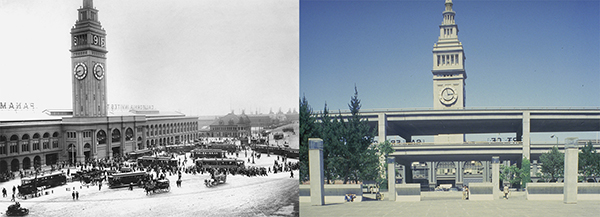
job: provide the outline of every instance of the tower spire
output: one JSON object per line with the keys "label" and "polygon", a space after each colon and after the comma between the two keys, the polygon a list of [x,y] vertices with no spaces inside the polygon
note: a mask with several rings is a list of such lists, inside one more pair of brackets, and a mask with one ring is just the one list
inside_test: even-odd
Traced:
{"label": "tower spire", "polygon": [[83,8],[93,8],[93,0],[83,0]]}
{"label": "tower spire", "polygon": [[466,77],[465,64],[466,57],[464,53],[462,44],[458,39],[458,28],[455,22],[455,13],[452,8],[453,4],[452,0],[445,0],[445,9],[442,13],[443,17],[442,23],[439,25],[440,31],[440,35],[437,42],[433,48],[433,69],[432,71],[434,83],[434,109],[441,109],[464,108],[466,99],[464,86]]}

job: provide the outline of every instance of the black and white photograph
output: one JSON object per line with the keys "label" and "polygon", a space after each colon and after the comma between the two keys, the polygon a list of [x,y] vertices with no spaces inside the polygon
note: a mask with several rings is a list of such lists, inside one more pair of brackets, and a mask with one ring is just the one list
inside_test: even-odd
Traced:
{"label": "black and white photograph", "polygon": [[0,187],[4,196],[0,199],[0,215],[9,216],[299,216],[298,182],[299,152],[299,2],[292,0],[216,0],[198,1],[134,0],[128,1],[106,0],[0,0],[0,7],[0,169]]}

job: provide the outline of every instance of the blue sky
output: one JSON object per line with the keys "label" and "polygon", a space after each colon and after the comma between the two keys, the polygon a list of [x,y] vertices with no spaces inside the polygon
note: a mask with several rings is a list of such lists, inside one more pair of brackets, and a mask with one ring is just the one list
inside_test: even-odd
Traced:
{"label": "blue sky", "polygon": [[[465,1],[455,0],[453,9],[456,13],[455,19],[459,29],[458,38],[463,45],[466,57],[466,107],[600,107],[600,1]],[[356,83],[363,109],[392,108],[432,108],[432,47],[437,41],[444,8],[444,0],[430,1],[300,1],[300,96],[305,95],[314,110],[321,110],[326,102],[331,110],[346,109]],[[541,135],[540,139],[552,140],[548,135]]]}

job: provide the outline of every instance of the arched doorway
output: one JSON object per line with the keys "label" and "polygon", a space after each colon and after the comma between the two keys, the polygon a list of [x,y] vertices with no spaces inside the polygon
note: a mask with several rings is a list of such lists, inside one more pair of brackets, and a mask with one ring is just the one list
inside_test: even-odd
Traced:
{"label": "arched doorway", "polygon": [[446,186],[450,185],[451,187],[455,187],[456,181],[456,168],[454,162],[448,161],[444,161],[446,162],[438,162],[436,168],[436,174],[437,184],[438,186],[442,185]]}
{"label": "arched doorway", "polygon": [[84,146],[83,152],[84,150],[85,161],[86,161],[90,160],[91,150],[91,145],[88,143],[87,142]]}
{"label": "arched doorway", "polygon": [[141,137],[138,137],[137,140],[138,146],[138,150],[144,149],[144,145]]}
{"label": "arched doorway", "polygon": [[26,170],[31,168],[31,161],[29,157],[25,157],[23,160],[23,169]]}
{"label": "arched doorway", "polygon": [[19,161],[18,159],[13,159],[11,162],[11,171],[14,172],[19,171],[20,168]]}
{"label": "arched doorway", "polygon": [[113,157],[116,158],[120,157],[121,155],[121,148],[119,147],[113,147],[112,149]]}
{"label": "arched doorway", "polygon": [[41,161],[41,157],[39,156],[35,156],[34,159],[34,165],[33,163],[34,168],[41,168],[41,163],[42,165]]}
{"label": "arched doorway", "polygon": [[3,173],[8,172],[8,163],[4,160],[0,160],[0,173]]}

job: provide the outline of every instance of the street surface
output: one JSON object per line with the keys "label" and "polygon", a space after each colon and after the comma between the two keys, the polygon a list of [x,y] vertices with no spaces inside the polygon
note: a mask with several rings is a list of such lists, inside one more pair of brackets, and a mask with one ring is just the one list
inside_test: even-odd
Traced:
{"label": "street surface", "polygon": [[[300,216],[314,217],[321,216],[425,216],[438,217],[447,216],[466,217],[470,216],[475,217],[513,217],[517,216],[532,217],[551,217],[555,216],[562,217],[568,216],[569,217],[595,217],[599,216],[600,210],[600,201],[578,201],[577,204],[566,204],[562,201],[530,201],[526,199],[525,192],[511,192],[508,200],[504,199],[489,201],[480,201],[462,200],[462,192],[421,192],[421,201],[415,202],[403,202],[387,201],[387,192],[381,192],[385,195],[383,201],[379,201],[368,199],[361,202],[335,203],[327,204],[323,206],[313,206],[309,203],[300,203]],[[374,196],[366,194],[367,197],[374,198]]]}
{"label": "street surface", "polygon": [[[133,192],[126,188],[110,189],[105,181],[100,191],[97,186],[82,185],[78,182],[73,182],[47,190],[48,195],[19,201],[22,207],[29,208],[30,212],[29,216],[148,216],[298,216],[298,170],[294,172],[294,178],[290,178],[290,172],[276,173],[271,173],[267,176],[249,177],[237,175],[236,176],[228,175],[226,183],[208,189],[204,184],[204,180],[210,178],[210,174],[182,174],[182,187],[176,187],[177,175],[168,176],[171,186],[170,191],[146,195],[143,189],[135,186]],[[6,187],[10,195],[5,198],[0,198],[0,214],[5,216],[6,208],[11,204],[12,186],[20,184],[20,178],[8,182],[0,183],[0,188]],[[277,156],[263,154],[260,159],[255,159],[255,164],[247,163],[243,150],[239,156],[246,161],[246,166],[272,167],[273,163]],[[79,192],[79,200],[73,200],[71,195],[73,187]],[[291,162],[297,162],[293,158]]]}

